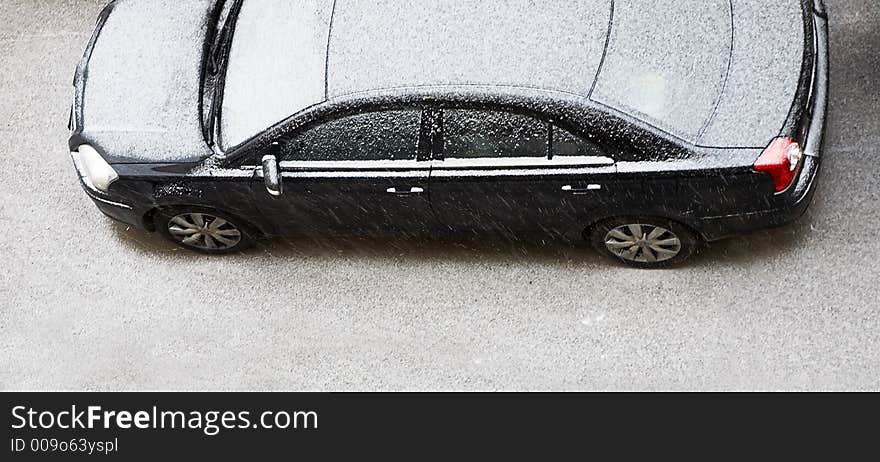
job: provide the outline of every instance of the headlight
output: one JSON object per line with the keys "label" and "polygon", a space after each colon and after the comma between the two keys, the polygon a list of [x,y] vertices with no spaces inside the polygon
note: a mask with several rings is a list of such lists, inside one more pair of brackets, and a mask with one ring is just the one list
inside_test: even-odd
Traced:
{"label": "headlight", "polygon": [[94,148],[88,145],[80,145],[77,152],[72,153],[74,162],[81,177],[87,186],[102,192],[107,192],[111,184],[118,179],[118,174],[103,158]]}

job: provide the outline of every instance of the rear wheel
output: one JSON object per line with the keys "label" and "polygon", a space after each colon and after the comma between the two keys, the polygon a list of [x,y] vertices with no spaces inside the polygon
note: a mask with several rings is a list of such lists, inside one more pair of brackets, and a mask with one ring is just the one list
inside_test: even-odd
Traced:
{"label": "rear wheel", "polygon": [[670,220],[645,217],[623,217],[603,221],[589,231],[589,241],[598,252],[631,266],[642,268],[659,268],[674,265],[688,259],[697,249],[700,242],[699,237],[688,228]]}
{"label": "rear wheel", "polygon": [[167,239],[182,247],[201,252],[213,254],[222,254],[240,251],[250,247],[253,243],[253,238],[246,224],[224,213],[210,209],[198,207],[163,209],[156,216],[156,228]]}

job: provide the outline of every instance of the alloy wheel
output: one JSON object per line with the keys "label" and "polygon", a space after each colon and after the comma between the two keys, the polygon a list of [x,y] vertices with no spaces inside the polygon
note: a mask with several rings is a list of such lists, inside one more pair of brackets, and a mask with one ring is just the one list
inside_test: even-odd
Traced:
{"label": "alloy wheel", "polygon": [[195,248],[212,251],[219,251],[231,249],[238,245],[242,239],[242,233],[236,226],[224,219],[205,213],[185,213],[173,217],[168,223],[168,230],[173,239],[184,245]]}
{"label": "alloy wheel", "polygon": [[628,224],[614,228],[607,233],[604,240],[606,248],[612,253],[622,259],[629,261],[641,263],[660,263],[674,258],[682,251],[682,242],[673,232],[660,226],[645,224]]}

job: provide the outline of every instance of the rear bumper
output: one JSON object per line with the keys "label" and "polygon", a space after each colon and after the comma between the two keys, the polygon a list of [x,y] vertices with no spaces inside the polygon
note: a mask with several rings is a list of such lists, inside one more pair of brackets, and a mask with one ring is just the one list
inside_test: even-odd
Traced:
{"label": "rear bumper", "polygon": [[701,219],[699,225],[700,230],[706,240],[713,241],[736,235],[745,234],[759,230],[789,224],[800,218],[807,210],[815,193],[820,166],[827,112],[829,72],[828,25],[823,2],[816,2],[817,7],[814,15],[816,44],[816,61],[813,82],[813,94],[811,112],[811,121],[804,147],[804,161],[796,183],[786,194],[785,206],[774,209],[734,215],[707,217]]}
{"label": "rear bumper", "polygon": [[698,227],[704,238],[708,241],[715,241],[729,237],[751,233],[760,230],[782,226],[793,223],[803,216],[812,201],[817,185],[817,178],[821,162],[819,157],[805,157],[804,163],[799,182],[795,190],[797,194],[791,204],[781,208],[748,213],[722,216],[706,217],[701,219]]}

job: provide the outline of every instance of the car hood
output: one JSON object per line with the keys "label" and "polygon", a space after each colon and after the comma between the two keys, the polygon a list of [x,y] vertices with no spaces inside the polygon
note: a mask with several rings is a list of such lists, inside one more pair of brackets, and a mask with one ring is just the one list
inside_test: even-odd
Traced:
{"label": "car hood", "polygon": [[194,162],[210,156],[213,152],[204,140],[200,111],[200,93],[203,56],[209,19],[212,15],[214,0],[118,0],[108,5],[102,15],[76,76],[72,148],[84,143],[92,144],[110,163],[149,163]]}

